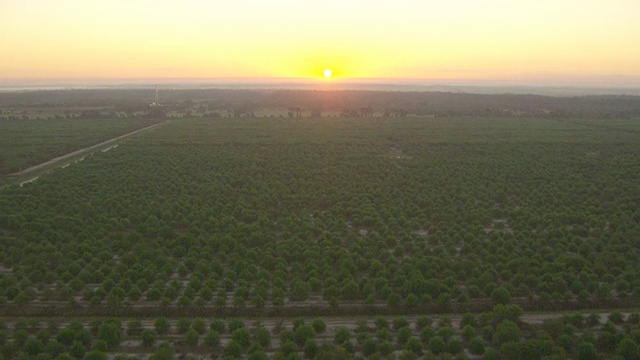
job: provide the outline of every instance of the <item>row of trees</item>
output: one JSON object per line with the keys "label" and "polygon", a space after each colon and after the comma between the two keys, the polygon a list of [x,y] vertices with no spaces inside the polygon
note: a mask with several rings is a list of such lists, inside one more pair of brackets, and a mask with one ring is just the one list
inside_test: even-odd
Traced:
{"label": "row of trees", "polygon": [[[449,117],[462,116],[484,117],[505,116],[543,117],[557,119],[569,118],[612,119],[635,119],[640,117],[640,101],[638,96],[555,96],[504,94],[479,94],[432,91],[403,92],[399,91],[314,91],[292,90],[234,90],[212,89],[161,89],[160,101],[167,109],[181,113],[189,111],[195,113],[207,111],[233,114],[239,111],[249,115],[258,109],[279,109],[298,108],[312,110],[340,112],[344,109],[354,110],[360,115],[359,109],[370,108],[375,112],[383,113],[396,108],[395,114],[431,115]],[[0,106],[15,109],[97,108],[131,114],[148,111],[148,105],[154,101],[155,93],[154,89],[132,89],[88,90],[39,91],[14,93],[6,92],[0,93]]]}
{"label": "row of trees", "polygon": [[[117,351],[153,352],[152,358],[172,358],[178,354],[207,351],[215,356],[261,359],[271,354],[273,358],[325,358],[330,355],[340,358],[384,358],[395,355],[403,359],[455,357],[466,358],[466,354],[492,359],[539,358],[553,356],[561,358],[591,359],[606,358],[636,359],[639,350],[640,334],[640,313],[625,315],[617,311],[609,314],[603,323],[601,314],[593,313],[587,316],[579,313],[548,319],[537,325],[521,321],[522,308],[499,305],[492,311],[479,314],[467,313],[454,322],[446,317],[434,321],[430,316],[420,316],[410,320],[406,318],[345,319],[342,326],[328,328],[322,317],[311,320],[297,318],[288,323],[279,319],[275,324],[265,325],[259,321],[249,325],[241,319],[211,320],[182,318],[173,320],[162,317],[147,321],[132,319],[123,323],[120,319],[97,320],[86,323],[74,321],[61,328],[52,320],[44,329],[37,320],[34,327],[23,321],[11,324],[12,331],[4,324],[0,324],[0,344],[2,355],[8,359],[30,356],[53,358],[68,356],[101,359]],[[121,347],[125,338],[129,344]]]}

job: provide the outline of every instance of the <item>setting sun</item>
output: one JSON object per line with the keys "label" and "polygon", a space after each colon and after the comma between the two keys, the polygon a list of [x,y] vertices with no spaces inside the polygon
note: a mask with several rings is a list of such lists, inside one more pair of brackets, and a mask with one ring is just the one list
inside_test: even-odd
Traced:
{"label": "setting sun", "polygon": [[[402,80],[430,83],[609,85],[637,86],[640,82],[640,52],[636,46],[640,25],[640,2],[636,0],[577,0],[524,2],[503,0],[464,0],[441,2],[409,0],[367,2],[363,0],[332,1],[320,9],[312,2],[284,0],[208,1],[202,0],[166,1],[140,0],[85,1],[79,0],[52,0],[44,1],[0,0],[0,85],[28,82],[96,82],[129,80],[155,83],[159,80],[230,81],[275,81],[279,79],[349,81],[364,79],[393,83]],[[327,26],[326,18],[331,18],[331,26]]]}

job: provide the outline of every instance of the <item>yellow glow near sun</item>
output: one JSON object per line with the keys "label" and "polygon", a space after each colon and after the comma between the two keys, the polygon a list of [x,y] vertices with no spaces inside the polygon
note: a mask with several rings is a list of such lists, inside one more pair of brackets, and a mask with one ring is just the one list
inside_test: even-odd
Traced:
{"label": "yellow glow near sun", "polygon": [[327,78],[331,78],[333,73],[331,69],[325,69],[323,73],[324,77]]}

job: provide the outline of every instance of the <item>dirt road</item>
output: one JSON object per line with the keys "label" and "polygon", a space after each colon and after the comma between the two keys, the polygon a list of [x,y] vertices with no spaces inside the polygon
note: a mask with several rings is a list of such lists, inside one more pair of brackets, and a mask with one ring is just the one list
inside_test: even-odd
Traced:
{"label": "dirt road", "polygon": [[92,146],[81,149],[52,159],[43,163],[36,165],[15,173],[10,174],[7,176],[16,177],[26,175],[46,167],[60,161],[71,158],[78,155],[94,150],[122,139],[157,127],[163,125],[168,121],[164,121],[147,127],[145,127],[125,134],[100,143]]}

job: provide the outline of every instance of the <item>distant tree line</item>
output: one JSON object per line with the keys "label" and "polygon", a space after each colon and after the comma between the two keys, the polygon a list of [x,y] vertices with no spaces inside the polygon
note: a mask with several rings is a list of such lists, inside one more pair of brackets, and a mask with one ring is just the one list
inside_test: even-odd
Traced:
{"label": "distant tree line", "polygon": [[0,106],[7,107],[42,108],[68,108],[89,107],[102,109],[96,114],[89,110],[80,112],[80,117],[101,116],[162,116],[169,112],[179,113],[185,116],[218,116],[224,113],[234,117],[254,117],[259,109],[281,109],[291,117],[300,117],[305,113],[316,116],[324,112],[334,112],[342,116],[357,117],[382,116],[387,117],[420,116],[449,117],[530,117],[554,119],[579,118],[594,119],[628,119],[640,117],[640,96],[615,95],[562,97],[536,95],[455,93],[445,92],[336,91],[284,90],[225,90],[221,89],[163,90],[161,94],[161,107],[149,108],[155,93],[152,89],[121,89],[117,90],[70,90],[40,91],[0,94]]}

